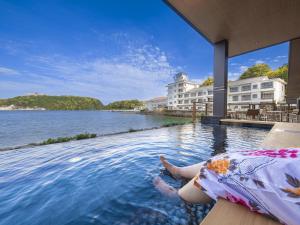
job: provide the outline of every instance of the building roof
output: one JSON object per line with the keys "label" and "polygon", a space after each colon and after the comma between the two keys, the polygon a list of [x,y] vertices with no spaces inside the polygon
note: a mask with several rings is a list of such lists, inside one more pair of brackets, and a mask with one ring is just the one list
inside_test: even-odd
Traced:
{"label": "building roof", "polygon": [[156,102],[167,101],[167,97],[163,96],[158,96],[160,97],[156,97],[152,99],[145,101],[148,102]]}
{"label": "building roof", "polygon": [[262,76],[258,77],[254,77],[243,79],[241,79],[233,81],[228,81],[229,84],[235,85],[239,85],[249,83],[260,81],[260,82],[265,81],[276,81],[280,82],[284,84],[286,84],[286,83],[283,79],[279,78],[269,78],[266,76]]}
{"label": "building roof", "polygon": [[228,55],[230,57],[242,54],[251,51],[287,41],[300,37],[300,0],[164,0],[172,8],[211,43],[214,44],[226,39],[229,44]]}

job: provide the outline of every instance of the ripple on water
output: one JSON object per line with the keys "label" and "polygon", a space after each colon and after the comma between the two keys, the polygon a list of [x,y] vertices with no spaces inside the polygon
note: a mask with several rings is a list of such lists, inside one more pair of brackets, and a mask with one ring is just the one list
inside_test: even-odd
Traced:
{"label": "ripple on water", "polygon": [[189,205],[177,199],[168,199],[155,190],[152,184],[153,177],[159,175],[170,184],[178,188],[183,185],[183,181],[171,179],[161,166],[158,157],[162,154],[167,156],[170,161],[178,165],[188,165],[207,159],[212,155],[226,151],[234,151],[238,149],[255,149],[266,135],[267,130],[247,128],[200,125],[186,125],[176,127],[104,137],[61,144],[57,144],[13,151],[0,152],[0,224],[6,225],[17,224],[119,224],[198,224],[211,206],[199,205]]}

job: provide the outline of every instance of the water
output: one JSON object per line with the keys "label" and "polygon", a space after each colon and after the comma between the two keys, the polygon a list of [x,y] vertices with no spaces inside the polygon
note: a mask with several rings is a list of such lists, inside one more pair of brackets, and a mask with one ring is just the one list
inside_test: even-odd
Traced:
{"label": "water", "polygon": [[147,115],[143,115],[134,113],[108,112],[102,111],[0,111],[0,149],[6,147],[11,147],[15,146],[41,142],[49,138],[53,138],[71,136],[86,132],[100,134],[107,134],[127,131],[130,129],[137,129],[150,128],[160,126],[168,119],[168,117]]}
{"label": "water", "polygon": [[0,225],[16,225],[20,224],[37,225],[64,224],[68,225],[83,224],[116,224],[120,225],[161,224],[199,224],[208,209],[203,205],[192,206],[177,199],[170,199],[160,194],[153,186],[152,181],[154,177],[159,175],[165,180],[177,188],[184,183],[179,180],[174,180],[166,174],[159,162],[158,156],[163,153],[172,162],[178,165],[188,165],[207,159],[212,155],[226,151],[234,151],[238,149],[256,149],[269,130],[225,126],[193,125],[186,125],[146,131],[101,137],[86,140],[0,152]]}

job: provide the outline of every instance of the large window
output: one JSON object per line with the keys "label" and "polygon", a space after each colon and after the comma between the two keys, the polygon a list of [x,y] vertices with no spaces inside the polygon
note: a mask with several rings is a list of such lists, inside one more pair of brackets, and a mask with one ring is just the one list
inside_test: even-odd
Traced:
{"label": "large window", "polygon": [[242,102],[243,101],[251,100],[251,95],[242,95],[241,98]]}
{"label": "large window", "polygon": [[183,89],[178,89],[178,92],[183,92]]}
{"label": "large window", "polygon": [[239,87],[230,87],[230,92],[238,92],[239,91]]}
{"label": "large window", "polygon": [[184,104],[188,104],[189,102],[189,100],[184,100]]}
{"label": "large window", "polygon": [[182,104],[182,100],[178,100],[178,104]]}
{"label": "large window", "polygon": [[213,93],[213,91],[212,90],[208,90],[208,95],[212,95]]}
{"label": "large window", "polygon": [[236,96],[232,96],[232,101],[238,101],[239,100],[239,96],[237,94]]}
{"label": "large window", "polygon": [[179,83],[181,84],[178,84],[178,87],[183,87],[183,83]]}
{"label": "large window", "polygon": [[203,94],[203,92],[201,90],[199,93],[198,91],[198,96],[202,96]]}
{"label": "large window", "polygon": [[261,92],[261,99],[274,99],[274,92]]}
{"label": "large window", "polygon": [[189,97],[189,94],[184,94],[184,97]]}
{"label": "large window", "polygon": [[256,85],[255,83],[252,88],[255,89],[259,88],[258,87],[257,83]]}
{"label": "large window", "polygon": [[195,97],[196,95],[197,94],[193,92],[192,94],[191,92],[191,97]]}
{"label": "large window", "polygon": [[182,95],[180,94],[179,93],[178,98],[182,98]]}
{"label": "large window", "polygon": [[273,88],[273,82],[271,81],[272,82],[267,82],[261,83],[261,89]]}
{"label": "large window", "polygon": [[241,87],[242,91],[250,91],[251,89],[251,84],[247,84],[249,85],[245,85]]}
{"label": "large window", "polygon": [[256,99],[257,98],[257,94],[253,94],[252,97],[254,99]]}

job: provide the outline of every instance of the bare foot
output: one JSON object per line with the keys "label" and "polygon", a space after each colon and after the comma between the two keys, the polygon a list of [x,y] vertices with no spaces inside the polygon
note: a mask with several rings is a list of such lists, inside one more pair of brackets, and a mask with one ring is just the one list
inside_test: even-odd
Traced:
{"label": "bare foot", "polygon": [[169,197],[178,197],[177,190],[171,186],[166,183],[166,182],[159,177],[155,177],[153,180],[153,183],[156,188],[157,189],[163,194],[167,195]]}
{"label": "bare foot", "polygon": [[170,172],[173,177],[177,178],[181,177],[180,172],[180,168],[175,166],[168,162],[164,156],[160,156],[160,160],[164,167]]}

